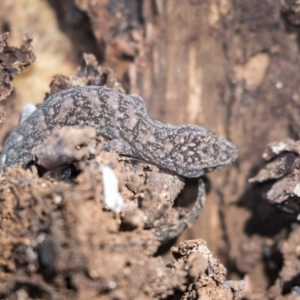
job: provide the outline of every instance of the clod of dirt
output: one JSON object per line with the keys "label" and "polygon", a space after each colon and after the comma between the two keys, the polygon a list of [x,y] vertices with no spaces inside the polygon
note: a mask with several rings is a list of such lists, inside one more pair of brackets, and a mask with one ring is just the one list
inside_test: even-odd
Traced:
{"label": "clod of dirt", "polygon": [[[214,295],[220,299],[237,299],[244,285],[225,282],[226,270],[212,255],[203,241],[192,241],[183,243],[177,248],[173,248],[174,260],[166,266],[161,257],[154,257],[159,245],[155,240],[153,230],[138,228],[120,231],[120,216],[104,209],[103,198],[103,184],[100,170],[88,164],[77,177],[74,183],[59,182],[40,178],[28,170],[14,167],[0,177],[1,221],[1,236],[0,270],[1,278],[0,289],[2,297],[22,294],[31,299],[35,294],[44,299],[88,298],[95,299],[102,296],[108,299],[163,299],[171,295]],[[105,157],[98,157],[97,162],[104,164]],[[107,157],[113,154],[106,153]]]}
{"label": "clod of dirt", "polygon": [[68,165],[76,161],[82,160],[96,154],[96,132],[95,128],[89,127],[64,127],[60,128],[55,128],[44,142],[33,148],[32,152],[35,162],[46,169],[50,170],[64,165]]}
{"label": "clod of dirt", "polygon": [[182,297],[182,299],[190,299],[194,297],[199,297],[196,299],[240,299],[243,293],[244,285],[243,281],[238,282],[226,281],[226,270],[222,264],[220,263],[218,259],[214,258],[211,252],[207,247],[205,241],[201,240],[190,240],[180,244],[178,247],[173,247],[172,252],[174,259],[169,263],[176,269],[181,269],[187,271],[190,279],[189,283],[189,288]]}
{"label": "clod of dirt", "polygon": [[292,24],[296,25],[300,25],[300,5],[299,1],[295,0],[281,0],[282,7],[282,11],[286,14],[288,19]]}
{"label": "clod of dirt", "polygon": [[88,85],[105,86],[118,91],[124,94],[124,89],[117,79],[114,73],[111,69],[107,67],[103,67],[99,65],[94,55],[90,54],[83,54],[83,59],[82,64],[77,73],[78,74],[74,76],[56,75],[50,84],[50,93],[46,94],[45,100],[46,99],[53,94],[57,93],[57,92],[75,87]]}
{"label": "clod of dirt", "polygon": [[286,175],[292,171],[294,169],[300,165],[300,161],[298,156],[294,153],[290,152],[285,152],[287,153],[281,153],[277,156],[263,168],[261,169],[257,175],[253,178],[249,179],[249,182],[262,182],[273,179],[278,179]]}
{"label": "clod of dirt", "polygon": [[[263,155],[263,158],[268,161],[267,165],[259,171],[257,175],[249,180],[251,182],[263,182],[269,180],[277,180],[270,189],[267,194],[267,198],[271,204],[275,203],[280,204],[290,199],[295,204],[298,202],[295,198],[300,198],[300,169],[299,171],[300,163],[300,141],[294,141],[290,139],[282,140],[284,141],[269,144]],[[284,206],[287,211],[289,206]]]}
{"label": "clod of dirt", "polygon": [[0,132],[0,151],[5,139],[10,132],[17,126],[19,115],[18,117],[18,112],[15,94],[11,95],[13,88],[12,82],[15,76],[19,73],[25,68],[31,64],[35,61],[35,56],[32,50],[31,39],[26,35],[20,48],[14,47],[9,46],[8,41],[9,33],[4,34],[0,35],[0,125],[1,123]]}
{"label": "clod of dirt", "polygon": [[13,88],[12,81],[14,77],[18,74],[25,68],[31,64],[35,61],[35,56],[32,50],[31,39],[26,35],[20,48],[12,47],[8,45],[8,41],[9,33],[4,34],[0,35],[0,71],[0,101],[8,97],[11,93]]}

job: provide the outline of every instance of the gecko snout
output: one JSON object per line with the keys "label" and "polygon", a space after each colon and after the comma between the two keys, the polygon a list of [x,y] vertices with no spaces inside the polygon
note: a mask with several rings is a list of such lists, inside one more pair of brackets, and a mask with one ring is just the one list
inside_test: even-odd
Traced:
{"label": "gecko snout", "polygon": [[225,167],[230,165],[237,159],[238,155],[238,151],[236,146],[232,143],[226,139],[221,137],[218,137],[217,141],[211,146],[216,149],[215,158],[215,166],[214,170],[217,170]]}

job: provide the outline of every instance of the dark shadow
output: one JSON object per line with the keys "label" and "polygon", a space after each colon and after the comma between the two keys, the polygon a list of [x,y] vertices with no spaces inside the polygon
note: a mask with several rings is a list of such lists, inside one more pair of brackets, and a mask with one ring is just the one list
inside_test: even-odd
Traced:
{"label": "dark shadow", "polygon": [[269,182],[258,184],[251,184],[239,201],[236,205],[249,209],[252,213],[251,218],[246,222],[244,230],[246,234],[250,236],[254,234],[257,234],[264,237],[268,237],[272,238],[285,228],[288,230],[292,222],[296,221],[293,215],[287,214],[279,207],[271,204],[267,201],[266,196],[272,185],[276,181],[267,181]]}
{"label": "dark shadow", "polygon": [[77,9],[75,5],[73,0],[66,0],[62,1],[58,0],[48,0],[48,2],[55,12],[60,29],[68,36],[74,46],[73,49],[77,55],[77,59],[80,60],[83,53],[90,53],[95,55],[97,59],[100,64],[104,61],[104,56],[105,48],[104,44],[99,45],[94,37],[90,21],[87,15],[81,11]]}
{"label": "dark shadow", "polygon": [[[194,204],[198,191],[198,178],[185,178],[185,184],[184,188],[175,200],[174,205],[174,207],[189,207]],[[211,184],[209,180],[206,176],[203,176],[202,178],[204,182],[206,195],[208,194],[211,188]]]}
{"label": "dark shadow", "polygon": [[58,246],[57,242],[53,239],[51,238],[47,238],[35,248],[38,255],[39,267],[40,265],[39,271],[47,282],[51,282],[55,276],[56,274],[56,263],[58,256],[58,249],[57,251]]}
{"label": "dark shadow", "polygon": [[[52,299],[52,297],[49,293],[49,292],[43,289],[38,283],[30,282],[24,282],[20,281],[15,283],[14,290],[15,292],[22,289],[25,290],[28,295],[28,298],[33,299],[43,299],[48,300]],[[5,294],[0,294],[1,299],[7,299],[6,297],[10,298],[13,295],[5,295],[5,298],[1,296]]]}
{"label": "dark shadow", "polygon": [[[264,265],[264,270],[270,286],[272,286],[277,278],[282,267],[283,261],[282,255],[278,248],[278,244],[282,239],[286,239],[290,231],[291,224],[296,221],[295,214],[288,214],[280,207],[270,204],[267,199],[266,195],[275,181],[268,181],[264,183],[259,183],[249,184],[249,186],[245,192],[236,204],[237,206],[245,208],[251,211],[251,216],[244,225],[244,232],[250,237],[253,235],[257,235],[263,238],[269,238],[275,241],[271,247],[269,244],[262,245],[262,262]],[[251,172],[250,178],[257,174],[259,168],[255,168]],[[229,270],[231,271],[238,272],[232,261]]]}
{"label": "dark shadow", "polygon": [[300,282],[300,275],[298,272],[298,274],[291,278],[290,280],[283,283],[283,293],[284,295],[289,293],[293,290],[296,291],[297,295],[300,296],[300,288],[299,290]]}
{"label": "dark shadow", "polygon": [[284,23],[285,29],[285,31],[289,34],[295,33],[297,36],[297,42],[299,50],[300,52],[300,25],[297,25],[299,26],[293,24],[288,20],[287,13],[281,12],[281,17]]}

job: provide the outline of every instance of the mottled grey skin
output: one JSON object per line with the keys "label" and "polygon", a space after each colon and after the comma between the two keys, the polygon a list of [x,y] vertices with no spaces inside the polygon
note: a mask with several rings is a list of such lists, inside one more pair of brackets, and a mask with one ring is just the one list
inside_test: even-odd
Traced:
{"label": "mottled grey skin", "polygon": [[72,126],[91,126],[96,128],[97,134],[105,136],[111,140],[107,148],[124,155],[140,158],[184,177],[199,177],[207,172],[222,168],[231,164],[237,157],[238,152],[235,146],[227,140],[202,127],[190,125],[177,126],[165,125],[157,121],[151,120],[147,114],[143,99],[137,95],[125,95],[109,88],[96,86],[83,86],[74,88],[60,92],[51,96],[10,134],[6,141],[0,157],[0,171],[4,171],[15,165],[25,166],[32,161],[32,148],[43,142],[55,127]]}

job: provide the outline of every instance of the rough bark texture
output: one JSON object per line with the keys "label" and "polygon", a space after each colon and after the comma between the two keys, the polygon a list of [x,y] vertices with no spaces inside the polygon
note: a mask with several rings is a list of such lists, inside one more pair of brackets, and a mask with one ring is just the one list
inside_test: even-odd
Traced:
{"label": "rough bark texture", "polygon": [[[46,52],[58,62],[55,75],[71,69],[78,54],[87,50],[95,55],[103,65],[112,68],[127,92],[140,94],[145,100],[151,118],[174,124],[192,123],[202,125],[233,142],[239,148],[239,159],[232,167],[209,175],[210,187],[204,212],[193,228],[178,240],[203,237],[209,248],[226,265],[228,278],[245,279],[246,291],[249,299],[280,299],[281,292],[287,293],[286,298],[296,296],[299,274],[295,270],[300,261],[294,246],[298,229],[291,229],[291,224],[297,220],[268,203],[266,193],[271,189],[269,184],[248,183],[248,179],[254,176],[263,165],[262,154],[267,144],[289,138],[297,140],[299,136],[300,124],[299,110],[300,106],[299,39],[300,35],[299,20],[299,5],[296,0],[206,0],[172,1],[154,0],[150,1],[138,0],[73,0],[61,1],[49,0],[48,10],[40,11],[41,15],[55,12],[60,26],[40,22],[39,32],[53,28],[53,36],[64,36],[68,41],[64,47],[45,47],[35,53],[38,57]],[[22,36],[19,15],[11,13],[26,4],[3,1],[0,23],[3,32],[10,30],[12,36]],[[40,87],[39,78],[35,77],[31,89]],[[293,261],[296,268],[288,272],[287,265]],[[32,5],[36,7],[47,2],[35,0]],[[34,36],[33,26],[28,26],[30,36]],[[21,96],[23,88],[21,84],[17,91]]]}
{"label": "rough bark texture", "polygon": [[1,35],[0,42],[0,65],[1,75],[0,80],[1,84],[0,89],[0,101],[7,98],[11,93],[13,89],[12,82],[14,77],[31,64],[35,61],[35,56],[32,50],[31,41],[29,37],[25,37],[23,43],[19,49],[14,47],[9,47],[7,42],[9,34],[8,33]]}

